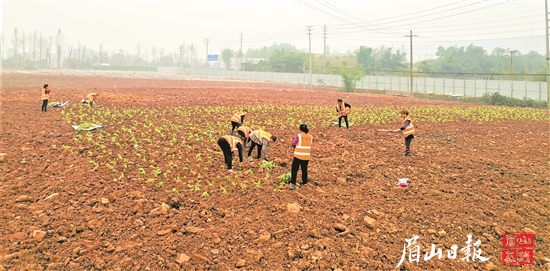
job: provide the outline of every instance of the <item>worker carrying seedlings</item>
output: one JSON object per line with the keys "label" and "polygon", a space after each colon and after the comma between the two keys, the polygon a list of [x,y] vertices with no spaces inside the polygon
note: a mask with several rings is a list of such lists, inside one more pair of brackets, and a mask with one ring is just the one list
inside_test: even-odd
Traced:
{"label": "worker carrying seedlings", "polygon": [[404,156],[410,156],[410,145],[413,139],[414,139],[415,129],[412,120],[409,116],[409,112],[407,110],[404,110],[400,111],[401,116],[403,119],[403,123],[402,127],[398,130],[396,131],[400,131],[402,132],[405,139],[405,152]]}
{"label": "worker carrying seedlings", "polygon": [[251,142],[250,138],[250,134],[253,130],[252,128],[245,126],[240,126],[237,130],[238,135],[244,143],[244,147],[248,146],[247,145],[247,143]]}
{"label": "worker carrying seedlings", "polygon": [[337,100],[336,111],[338,115],[338,125],[341,129],[341,124],[342,118],[344,119],[346,124],[346,127],[349,131],[348,114],[350,113],[351,109],[351,105],[348,105],[350,104],[344,102],[341,98]]}
{"label": "worker carrying seedlings", "polygon": [[311,159],[311,147],[313,138],[309,133],[308,125],[304,124],[299,125],[300,132],[293,138],[292,146],[295,148],[294,153],[291,170],[290,189],[293,190],[296,188],[297,173],[300,167],[302,172],[302,182],[298,185],[302,186],[308,183],[308,172],[307,170],[308,164]]}
{"label": "worker carrying seedlings", "polygon": [[227,164],[228,172],[233,172],[232,167],[233,154],[235,150],[238,150],[239,159],[239,163],[243,161],[243,145],[240,138],[234,136],[228,135],[224,136],[222,136],[218,141],[218,145],[219,145],[223,153],[225,161],[226,166]]}
{"label": "worker carrying seedlings", "polygon": [[238,112],[233,115],[231,119],[232,128],[230,134],[231,135],[235,134],[234,133],[234,130],[239,127],[244,123],[244,119],[246,115],[249,112],[245,109],[244,108],[242,112]]}
{"label": "worker carrying seedlings", "polygon": [[92,107],[94,106],[94,102],[96,101],[97,96],[99,96],[99,94],[97,93],[89,93],[86,97],[86,98],[82,100],[82,104],[88,104]]}
{"label": "worker carrying seedlings", "polygon": [[43,89],[41,90],[42,108],[42,112],[47,112],[48,103],[49,99],[49,96],[51,91],[48,84],[44,84]]}
{"label": "worker carrying seedlings", "polygon": [[264,158],[264,160],[269,161],[269,159],[267,155],[267,148],[270,142],[275,142],[277,141],[277,137],[267,132],[260,129],[251,132],[250,135],[251,145],[248,151],[248,157],[250,158],[251,155],[253,150],[257,145],[258,147],[258,154],[257,159]]}

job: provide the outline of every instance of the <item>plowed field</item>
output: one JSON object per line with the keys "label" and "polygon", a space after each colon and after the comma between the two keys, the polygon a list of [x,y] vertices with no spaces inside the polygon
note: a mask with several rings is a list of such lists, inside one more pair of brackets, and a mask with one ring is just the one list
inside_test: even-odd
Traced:
{"label": "plowed field", "polygon": [[[303,90],[302,86],[244,82],[227,82],[87,76],[6,73],[2,75],[0,177],[0,270],[396,270],[499,270],[547,270],[550,256],[550,192],[549,111],[541,110],[478,106],[384,95],[343,93],[327,88]],[[234,159],[235,173],[228,174],[216,139],[228,133],[232,114],[244,108],[248,109],[245,125],[263,129],[279,137],[267,150],[273,169],[263,168],[262,161],[246,158],[241,165]],[[309,170],[310,182],[296,190],[289,190],[281,176],[289,172],[293,153],[291,143],[300,123],[307,123],[314,140]],[[502,234],[516,232],[535,232],[534,266],[508,267],[501,264]],[[401,134],[376,130],[400,128],[402,121],[398,114],[401,109],[408,109],[417,129],[410,156],[404,156],[404,141]],[[350,131],[336,127],[334,108],[339,97],[352,105]],[[64,107],[40,111],[40,87],[47,82],[52,90],[50,101],[70,102]],[[75,130],[70,126],[92,121],[105,127],[89,132]],[[101,93],[94,109],[79,103],[90,92]],[[395,185],[400,178],[409,178],[409,186],[401,189]],[[432,253],[432,244],[442,251],[440,258]],[[456,244],[455,258],[449,256]]]}

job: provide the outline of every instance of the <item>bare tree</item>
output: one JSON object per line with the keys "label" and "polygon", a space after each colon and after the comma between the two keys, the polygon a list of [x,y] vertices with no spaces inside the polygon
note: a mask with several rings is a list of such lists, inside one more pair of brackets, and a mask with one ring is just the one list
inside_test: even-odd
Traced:
{"label": "bare tree", "polygon": [[80,68],[81,66],[81,55],[80,53],[82,49],[82,43],[78,42],[77,49],[77,53],[76,51],[77,57],[77,67]]}
{"label": "bare tree", "polygon": [[43,48],[45,52],[46,42],[46,40],[41,31],[39,38],[38,44],[39,48],[39,63],[41,63],[42,62]]}
{"label": "bare tree", "polygon": [[20,43],[20,40],[18,36],[17,26],[14,30],[12,39],[12,43],[14,52],[14,56],[16,56],[18,55],[18,51]]}
{"label": "bare tree", "polygon": [[37,30],[34,30],[33,34],[30,37],[30,47],[32,51],[32,58],[34,64],[36,60],[36,53],[39,41],[39,39],[38,35]]}
{"label": "bare tree", "polygon": [[148,63],[148,59],[149,53],[147,46],[144,46],[145,60],[146,64]]}
{"label": "bare tree", "polygon": [[82,46],[82,50],[81,63],[86,62],[86,46]]}
{"label": "bare tree", "polygon": [[72,54],[74,50],[74,46],[72,45],[67,47],[68,57],[66,58],[70,59],[72,58]]}
{"label": "bare tree", "polygon": [[101,44],[99,48],[99,54],[98,52],[99,56],[99,62],[101,65],[102,61],[103,45]]}
{"label": "bare tree", "polygon": [[1,31],[0,33],[0,37],[1,35],[0,39],[1,43],[0,44],[0,49],[1,59],[4,59],[4,46],[5,36]]}
{"label": "bare tree", "polygon": [[194,59],[195,53],[195,48],[193,44],[192,44],[190,45],[189,46],[190,58],[190,63],[192,67],[195,67],[195,63]]}
{"label": "bare tree", "polygon": [[153,44],[152,49],[152,60],[155,64],[157,61],[157,50],[155,46]]}
{"label": "bare tree", "polygon": [[25,32],[23,31],[21,31],[20,46],[21,44],[22,51],[22,55],[23,65],[25,65],[26,55],[26,49],[28,38],[25,34]]}
{"label": "bare tree", "polygon": [[46,47],[46,51],[47,67],[50,68],[51,68],[51,52],[53,41],[53,36],[49,36]]}
{"label": "bare tree", "polygon": [[141,57],[141,43],[138,43],[136,47],[136,58],[140,59],[139,58]]}

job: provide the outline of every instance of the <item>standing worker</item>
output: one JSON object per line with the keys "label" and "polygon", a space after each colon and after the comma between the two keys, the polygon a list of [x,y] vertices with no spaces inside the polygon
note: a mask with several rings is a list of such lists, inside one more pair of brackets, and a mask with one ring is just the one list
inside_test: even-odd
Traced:
{"label": "standing worker", "polygon": [[338,115],[338,125],[340,129],[341,127],[341,122],[342,118],[344,118],[346,125],[346,127],[349,131],[348,114],[350,113],[351,109],[351,105],[348,105],[350,104],[344,102],[342,99],[338,99],[337,102],[336,111]]}
{"label": "standing worker", "polygon": [[301,132],[295,136],[291,145],[295,148],[294,153],[294,157],[292,163],[291,172],[290,189],[293,190],[296,188],[297,171],[301,168],[302,174],[302,182],[300,183],[300,187],[308,183],[308,174],[307,170],[308,164],[311,159],[311,148],[313,137],[307,133],[309,133],[308,125],[302,123],[299,128]]}
{"label": "standing worker", "polygon": [[234,136],[226,135],[227,136],[223,136],[218,140],[218,144],[222,150],[227,168],[228,168],[228,172],[233,172],[232,170],[232,166],[233,154],[235,150],[238,150],[239,159],[239,163],[243,161],[243,145],[240,138]]}
{"label": "standing worker", "polygon": [[244,108],[242,112],[238,112],[233,115],[231,119],[232,129],[230,133],[230,135],[233,135],[235,129],[239,127],[244,123],[244,119],[246,115],[249,112],[245,109]]}
{"label": "standing worker", "polygon": [[251,145],[248,151],[248,157],[250,157],[254,148],[258,145],[258,154],[257,159],[259,159],[263,156],[265,161],[269,161],[269,158],[267,156],[267,148],[270,142],[275,142],[277,141],[277,137],[267,132],[260,129],[251,132],[250,135]]}
{"label": "standing worker", "polygon": [[42,112],[47,112],[48,101],[49,99],[49,95],[51,91],[48,84],[44,84],[43,89],[41,90],[42,108]]}
{"label": "standing worker", "polygon": [[415,129],[412,121],[407,110],[404,110],[400,111],[401,116],[403,119],[403,123],[402,127],[398,130],[396,131],[402,131],[403,135],[405,139],[405,152],[404,156],[410,156],[410,146],[413,139],[414,139]]}
{"label": "standing worker", "polygon": [[253,130],[252,128],[245,126],[240,126],[237,130],[238,135],[242,140],[244,143],[244,147],[246,147],[247,143],[251,142],[250,138],[250,134]]}
{"label": "standing worker", "polygon": [[88,104],[92,107],[94,106],[94,102],[99,94],[97,93],[89,93],[86,97],[86,99],[83,99],[82,102],[84,104]]}

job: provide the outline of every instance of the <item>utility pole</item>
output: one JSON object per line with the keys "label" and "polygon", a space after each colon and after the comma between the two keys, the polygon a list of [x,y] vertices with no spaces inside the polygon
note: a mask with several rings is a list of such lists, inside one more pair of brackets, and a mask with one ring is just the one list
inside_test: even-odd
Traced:
{"label": "utility pole", "polygon": [[312,64],[311,47],[311,27],[313,26],[306,26],[308,31],[309,39],[309,84],[311,87],[312,83]]}
{"label": "utility pole", "polygon": [[545,0],[545,16],[546,44],[546,52],[547,70],[546,74],[547,80],[546,79],[547,85],[547,97],[548,107],[550,110],[550,51],[549,46],[550,48],[549,41],[549,25],[548,12],[549,14],[547,0]]}
{"label": "utility pole", "polygon": [[242,51],[243,35],[241,31],[240,38],[240,51],[239,55],[240,57],[240,61],[239,70],[242,70],[242,58],[243,56]]}
{"label": "utility pole", "polygon": [[406,37],[410,37],[410,92],[412,98],[413,96],[413,37],[419,35],[414,35],[412,34],[412,30],[410,30],[410,35],[404,36]]}
{"label": "utility pole", "polygon": [[323,73],[326,73],[325,69],[326,67],[326,44],[327,32],[327,28],[325,23],[323,30],[324,47],[323,58]]}
{"label": "utility pole", "polygon": [[210,38],[204,38],[204,43],[206,46],[206,63],[208,63],[208,47]]}
{"label": "utility pole", "polygon": [[519,51],[515,50],[512,50],[508,49],[508,51],[510,54],[510,80],[514,79],[513,78],[513,54]]}

